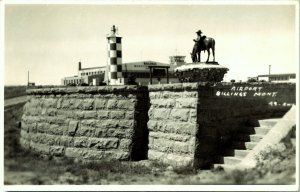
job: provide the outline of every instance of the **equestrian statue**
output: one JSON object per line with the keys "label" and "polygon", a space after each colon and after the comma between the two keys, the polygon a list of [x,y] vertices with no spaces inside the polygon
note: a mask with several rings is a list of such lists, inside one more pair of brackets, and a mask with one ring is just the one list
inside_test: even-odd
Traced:
{"label": "equestrian statue", "polygon": [[195,33],[197,33],[197,39],[194,39],[195,44],[194,45],[191,55],[193,63],[194,62],[201,62],[201,56],[200,58],[201,51],[204,51],[205,53],[205,49],[208,53],[208,57],[206,63],[210,62],[209,61],[210,53],[210,49],[212,49],[213,57],[213,62],[215,62],[215,41],[213,38],[200,35],[202,34],[201,30],[199,30]]}

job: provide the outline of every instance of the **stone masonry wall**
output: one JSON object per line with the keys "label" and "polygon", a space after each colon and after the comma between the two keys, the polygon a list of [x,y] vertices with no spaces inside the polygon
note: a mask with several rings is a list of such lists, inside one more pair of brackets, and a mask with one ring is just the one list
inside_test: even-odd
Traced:
{"label": "stone masonry wall", "polygon": [[64,156],[81,159],[92,160],[108,159],[131,160],[145,159],[147,155],[148,132],[147,128],[148,94],[146,89],[142,87],[138,88],[135,86],[118,86],[112,87],[107,86],[103,87],[78,87],[37,89],[28,91],[29,100],[24,107],[24,113],[22,119],[21,137],[20,142],[23,147],[28,148],[39,153],[55,156]]}
{"label": "stone masonry wall", "polygon": [[162,161],[164,163],[179,166],[193,164],[195,144],[195,138],[197,127],[197,111],[198,93],[193,84],[170,84],[167,89],[162,85],[155,85],[149,86],[149,95],[151,107],[148,113],[149,117],[148,125],[149,133],[149,145],[148,158],[154,160]]}
{"label": "stone masonry wall", "polygon": [[148,123],[149,133],[149,159],[154,159],[171,164],[187,164],[193,161],[193,166],[197,168],[209,168],[213,162],[221,156],[226,146],[230,145],[234,135],[241,131],[248,126],[255,124],[258,119],[274,117],[282,117],[295,102],[295,84],[283,83],[284,84],[261,83],[235,83],[237,84],[225,83],[212,84],[206,83],[186,83],[181,84],[157,85],[149,85],[149,94],[151,106],[149,112],[149,119]]}
{"label": "stone masonry wall", "polygon": [[22,123],[20,144],[24,147],[40,153],[56,156],[64,156],[89,160],[111,159],[130,160],[150,159],[177,166],[186,165],[192,165],[197,168],[209,168],[215,160],[222,156],[225,147],[230,145],[234,136],[248,126],[254,126],[258,119],[277,117],[281,117],[290,109],[291,105],[296,103],[296,85],[289,83],[276,84],[270,83],[219,83],[215,84],[205,83],[179,83],[175,84],[150,85],[147,87],[123,86],[85,87],[51,88],[28,90],[28,101],[24,107],[24,113],[22,117]]}

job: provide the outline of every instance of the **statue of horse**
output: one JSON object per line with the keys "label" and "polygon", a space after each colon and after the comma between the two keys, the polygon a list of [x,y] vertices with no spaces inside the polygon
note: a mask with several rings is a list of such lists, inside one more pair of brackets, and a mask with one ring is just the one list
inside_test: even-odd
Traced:
{"label": "statue of horse", "polygon": [[203,35],[199,41],[194,40],[195,42],[191,55],[192,61],[195,62],[201,62],[200,56],[201,52],[207,50],[208,52],[208,57],[206,63],[210,62],[209,61],[210,53],[210,49],[212,49],[213,57],[213,62],[215,62],[215,40],[212,38],[204,36]]}

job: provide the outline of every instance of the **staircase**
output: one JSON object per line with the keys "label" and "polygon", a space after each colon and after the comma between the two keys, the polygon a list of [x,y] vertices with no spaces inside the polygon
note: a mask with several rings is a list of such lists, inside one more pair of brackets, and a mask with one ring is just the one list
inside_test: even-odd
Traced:
{"label": "staircase", "polygon": [[271,129],[278,121],[280,119],[264,119],[258,121],[259,126],[257,127],[245,127],[240,133],[236,135],[234,139],[228,147],[229,148],[224,150],[224,155],[222,158],[218,159],[216,164],[213,165],[214,168],[222,167],[225,170],[230,170],[234,169],[235,165],[236,165],[242,161],[242,160],[257,144]]}

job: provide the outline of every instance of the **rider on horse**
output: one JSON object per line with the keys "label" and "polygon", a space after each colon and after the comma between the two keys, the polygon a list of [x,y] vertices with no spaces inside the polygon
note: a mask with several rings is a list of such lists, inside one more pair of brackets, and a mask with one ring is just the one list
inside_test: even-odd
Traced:
{"label": "rider on horse", "polygon": [[201,47],[203,49],[205,49],[203,41],[206,37],[207,36],[201,36],[202,32],[203,31],[199,30],[195,33],[197,33],[197,38],[195,39],[194,40],[195,43],[197,43],[197,45]]}
{"label": "rider on horse", "polygon": [[206,62],[208,63],[209,61],[210,53],[210,49],[212,50],[213,56],[213,63],[215,60],[215,41],[213,38],[207,37],[203,35],[200,34],[202,34],[201,30],[196,31],[197,35],[198,35],[196,39],[193,39],[194,43],[195,42],[191,55],[193,63],[194,62],[201,62],[200,55],[201,55],[201,51],[208,51],[208,57]]}

